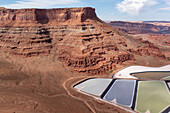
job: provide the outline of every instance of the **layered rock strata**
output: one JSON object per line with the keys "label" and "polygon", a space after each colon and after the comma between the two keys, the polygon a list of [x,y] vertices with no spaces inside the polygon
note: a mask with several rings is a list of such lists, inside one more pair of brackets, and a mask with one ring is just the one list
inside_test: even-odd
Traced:
{"label": "layered rock strata", "polygon": [[85,8],[77,8],[55,9],[10,9],[0,8],[0,50],[15,57],[37,57],[47,55],[57,54],[59,60],[60,60],[75,71],[87,73],[92,74],[101,74],[106,72],[115,68],[117,64],[121,64],[128,61],[134,61],[136,55],[144,56],[150,56],[160,58],[165,58],[164,54],[156,47],[152,43],[141,40],[137,40],[107,25],[103,22],[97,17],[94,9],[89,7]]}
{"label": "layered rock strata", "polygon": [[169,34],[170,32],[170,27],[165,25],[156,25],[152,23],[138,22],[134,22],[118,21],[112,21],[110,22],[106,22],[110,25],[124,32],[131,34],[144,34],[148,33],[157,34]]}

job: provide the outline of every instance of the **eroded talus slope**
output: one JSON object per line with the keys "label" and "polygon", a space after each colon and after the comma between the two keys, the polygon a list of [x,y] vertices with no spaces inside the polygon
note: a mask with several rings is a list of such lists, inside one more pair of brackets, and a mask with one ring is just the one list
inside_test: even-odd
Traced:
{"label": "eroded talus slope", "polygon": [[92,74],[101,74],[114,69],[118,65],[120,65],[124,62],[133,61],[137,60],[137,55],[144,59],[147,56],[160,59],[162,60],[165,59],[165,55],[156,47],[150,42],[141,40],[137,40],[132,37],[125,34],[107,25],[103,22],[97,17],[94,8],[77,8],[55,9],[10,9],[0,8],[0,50],[6,54],[10,55],[14,57],[25,57],[26,60],[29,57],[39,57],[44,56],[57,55],[58,59],[64,63],[72,69],[76,71],[81,72]]}

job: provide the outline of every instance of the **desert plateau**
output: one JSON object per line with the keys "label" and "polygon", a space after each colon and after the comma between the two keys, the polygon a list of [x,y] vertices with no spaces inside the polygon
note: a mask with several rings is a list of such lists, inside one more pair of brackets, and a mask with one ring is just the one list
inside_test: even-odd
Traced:
{"label": "desert plateau", "polygon": [[[160,67],[170,64],[170,28],[168,24],[167,25],[153,22],[139,23],[116,21],[105,22],[96,15],[95,8],[90,7],[68,8],[35,8],[13,9],[1,7],[0,10],[0,113],[124,113],[137,112],[124,106],[102,101],[86,94],[81,93],[74,88],[74,85],[88,78],[101,78],[112,79],[112,75],[126,67],[133,65],[138,65],[154,67]],[[132,80],[131,84],[135,84],[136,82]],[[142,87],[140,91],[146,91]],[[140,84],[145,84],[142,80]],[[143,98],[140,94],[138,98]],[[104,97],[108,100],[109,96]],[[170,71],[169,67],[166,71]],[[169,99],[170,96],[166,95]],[[130,92],[124,92],[128,94]]]}

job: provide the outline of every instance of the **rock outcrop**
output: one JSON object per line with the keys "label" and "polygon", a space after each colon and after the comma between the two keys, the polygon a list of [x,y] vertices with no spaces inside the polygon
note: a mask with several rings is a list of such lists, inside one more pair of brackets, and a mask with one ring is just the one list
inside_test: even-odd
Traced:
{"label": "rock outcrop", "polygon": [[1,13],[0,20],[0,25],[4,25],[9,26],[10,24],[14,26],[15,25],[21,26],[22,23],[25,26],[29,26],[33,24],[36,25],[45,24],[49,23],[48,24],[53,22],[56,23],[64,22],[71,19],[72,20],[76,21],[83,22],[87,19],[98,19],[95,12],[95,9],[90,8],[86,7],[88,8],[69,8],[51,9],[15,9],[4,9],[6,8],[0,9],[0,15]]}
{"label": "rock outcrop", "polygon": [[77,8],[55,9],[10,9],[0,8],[0,50],[15,57],[38,57],[40,56],[56,54],[61,61],[71,68],[76,71],[81,72],[92,74],[101,74],[107,72],[105,71],[113,70],[116,66],[128,61],[134,61],[137,54],[144,57],[148,56],[160,58],[165,58],[164,54],[156,47],[152,43],[141,40],[137,40],[129,36],[124,33],[117,30],[109,26],[103,22],[96,16],[95,9],[87,7],[88,8]]}
{"label": "rock outcrop", "polygon": [[151,23],[139,22],[133,22],[117,21],[112,21],[110,22],[106,22],[110,25],[124,32],[131,34],[144,34],[148,33],[157,34],[169,34],[170,32],[170,28],[169,26],[155,25]]}

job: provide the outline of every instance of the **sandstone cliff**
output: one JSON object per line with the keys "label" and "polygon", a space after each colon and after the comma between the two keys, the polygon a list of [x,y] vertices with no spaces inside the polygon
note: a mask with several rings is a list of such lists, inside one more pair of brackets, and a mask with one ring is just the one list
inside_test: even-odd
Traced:
{"label": "sandstone cliff", "polygon": [[17,26],[29,26],[34,25],[32,26],[38,25],[36,26],[43,24],[55,23],[55,25],[58,23],[65,22],[68,20],[72,20],[76,21],[83,22],[87,19],[98,19],[95,12],[95,9],[90,8],[86,7],[88,8],[70,8],[50,9],[18,9],[20,10],[14,9],[0,9],[0,15],[1,13],[0,20],[0,25],[3,26],[12,26],[10,25]]}
{"label": "sandstone cliff", "polygon": [[85,8],[77,8],[55,9],[10,9],[0,8],[0,51],[2,51],[6,54],[10,55],[14,57],[25,57],[25,59],[29,57],[37,57],[53,55],[57,55],[58,59],[74,70],[80,72],[92,74],[101,74],[114,69],[116,66],[128,61],[133,61],[137,60],[137,56],[144,58],[147,56],[153,57],[161,59],[165,59],[165,55],[156,47],[151,43],[147,41],[137,40],[132,37],[125,34],[109,26],[103,22],[96,16],[95,9],[87,7]]}
{"label": "sandstone cliff", "polygon": [[118,21],[112,21],[110,22],[106,22],[110,25],[124,32],[131,34],[144,34],[148,33],[161,34],[169,34],[170,32],[170,27],[165,25],[164,26],[162,25],[156,25],[152,23],[142,22],[134,22]]}

